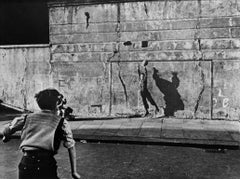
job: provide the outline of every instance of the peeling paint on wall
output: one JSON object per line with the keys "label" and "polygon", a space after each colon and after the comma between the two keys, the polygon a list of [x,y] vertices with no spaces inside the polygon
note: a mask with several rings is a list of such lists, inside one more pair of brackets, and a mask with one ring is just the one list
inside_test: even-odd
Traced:
{"label": "peeling paint on wall", "polygon": [[40,48],[30,47],[24,48],[14,48],[0,49],[0,53],[4,52],[5,55],[0,57],[0,79],[1,83],[0,88],[0,95],[1,93],[0,99],[9,104],[22,108],[22,109],[35,110],[39,109],[35,101],[34,96],[40,90],[48,87],[52,87],[51,81],[49,77],[49,69],[48,62],[50,55],[49,48]]}

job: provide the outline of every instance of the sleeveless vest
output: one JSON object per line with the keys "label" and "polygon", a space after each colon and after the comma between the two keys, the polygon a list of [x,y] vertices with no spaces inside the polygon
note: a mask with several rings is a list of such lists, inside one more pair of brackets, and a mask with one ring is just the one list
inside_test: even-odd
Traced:
{"label": "sleeveless vest", "polygon": [[20,147],[21,149],[34,147],[32,148],[35,148],[42,149],[55,152],[56,153],[59,147],[61,139],[55,135],[59,135],[59,129],[61,121],[63,121],[60,116],[58,116],[50,111],[41,111],[36,113],[30,114],[26,117],[25,124],[23,128],[21,137],[22,143],[21,141]]}

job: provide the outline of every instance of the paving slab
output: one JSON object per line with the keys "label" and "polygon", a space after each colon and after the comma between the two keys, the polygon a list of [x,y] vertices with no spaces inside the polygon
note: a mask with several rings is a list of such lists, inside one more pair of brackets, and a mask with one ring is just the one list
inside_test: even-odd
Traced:
{"label": "paving slab", "polygon": [[106,135],[110,136],[114,135],[118,132],[120,127],[121,127],[121,123],[109,123],[107,120],[105,123],[104,121],[95,132],[93,135]]}
{"label": "paving slab", "polygon": [[188,130],[183,130],[183,135],[185,139],[191,139],[195,140],[193,139],[200,140],[204,140],[208,139],[208,135],[207,135],[206,131],[205,131],[201,129],[194,129],[188,128]]}
{"label": "paving slab", "polygon": [[156,122],[151,122],[147,121],[146,123],[145,121],[141,127],[141,129],[138,136],[145,137],[154,137],[159,138],[161,135],[162,127],[162,123]]}
{"label": "paving slab", "polygon": [[118,133],[115,135],[120,136],[124,136],[128,137],[130,136],[134,137],[138,136],[139,133],[141,129],[141,127],[143,123],[143,121],[130,121],[126,122],[123,122],[120,127]]}

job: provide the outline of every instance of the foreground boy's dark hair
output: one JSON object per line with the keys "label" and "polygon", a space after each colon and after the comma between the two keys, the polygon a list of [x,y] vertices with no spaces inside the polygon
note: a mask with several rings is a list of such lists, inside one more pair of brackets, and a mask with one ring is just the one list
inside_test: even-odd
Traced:
{"label": "foreground boy's dark hair", "polygon": [[54,110],[56,107],[56,102],[58,101],[59,97],[61,94],[55,89],[54,89],[48,88],[50,89],[46,89],[41,91],[35,95],[36,101],[38,105],[40,108],[41,109]]}

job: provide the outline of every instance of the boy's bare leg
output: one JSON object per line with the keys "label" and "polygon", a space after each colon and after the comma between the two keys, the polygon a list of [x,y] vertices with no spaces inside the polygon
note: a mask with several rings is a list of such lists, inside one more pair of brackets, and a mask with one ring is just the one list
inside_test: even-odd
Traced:
{"label": "boy's bare leg", "polygon": [[76,152],[75,147],[72,147],[68,149],[69,155],[71,166],[72,177],[75,179],[79,179],[81,178],[77,171],[77,167],[76,156]]}

